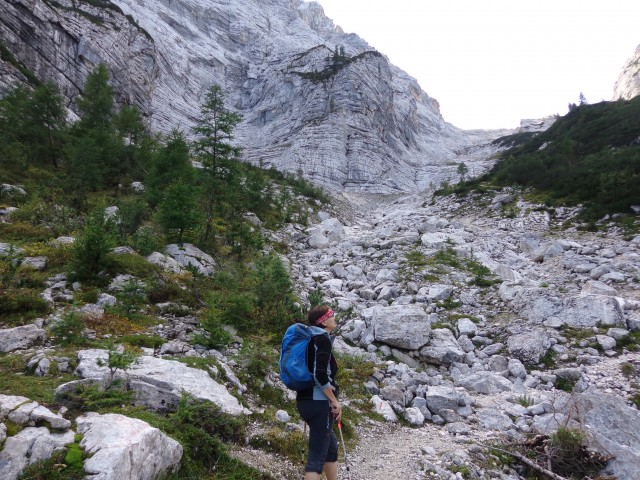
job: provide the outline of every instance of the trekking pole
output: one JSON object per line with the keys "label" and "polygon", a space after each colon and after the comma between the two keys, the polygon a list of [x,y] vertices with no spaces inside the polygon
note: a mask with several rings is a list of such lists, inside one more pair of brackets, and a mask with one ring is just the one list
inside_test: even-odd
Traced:
{"label": "trekking pole", "polygon": [[342,429],[341,420],[340,422],[339,420],[337,424],[340,435],[341,441],[343,448],[344,457],[345,465],[348,475],[349,480],[351,480],[351,474],[347,456],[346,447],[343,436]]}
{"label": "trekking pole", "polygon": [[307,441],[307,433],[306,435],[307,429],[307,424],[305,421],[304,425],[303,436],[303,445],[301,449],[301,462],[304,466],[305,462],[305,455],[306,453],[304,445],[306,445]]}

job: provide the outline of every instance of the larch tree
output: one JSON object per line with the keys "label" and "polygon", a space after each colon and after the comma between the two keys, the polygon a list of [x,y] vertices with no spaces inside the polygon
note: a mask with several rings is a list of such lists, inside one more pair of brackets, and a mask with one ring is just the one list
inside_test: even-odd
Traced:
{"label": "larch tree", "polygon": [[234,170],[228,168],[230,162],[238,159],[240,152],[239,147],[233,145],[233,130],[242,119],[240,115],[226,108],[222,88],[214,83],[207,91],[200,109],[201,114],[193,130],[197,137],[193,145],[195,151],[202,162],[205,179],[204,184],[205,206],[205,228],[202,239],[204,243],[210,239],[212,231],[212,223],[214,219],[216,203],[220,201],[220,197],[223,193],[223,185],[225,181],[225,172]]}

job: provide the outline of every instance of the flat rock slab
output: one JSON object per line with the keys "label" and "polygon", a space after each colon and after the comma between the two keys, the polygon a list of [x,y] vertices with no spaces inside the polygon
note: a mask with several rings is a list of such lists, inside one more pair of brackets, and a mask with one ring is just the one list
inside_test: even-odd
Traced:
{"label": "flat rock slab", "polygon": [[[250,412],[241,405],[236,398],[229,393],[225,387],[214,380],[206,371],[190,367],[178,361],[158,358],[150,356],[141,356],[127,371],[130,385],[136,392],[136,402],[160,410],[165,409],[170,405],[177,405],[184,391],[195,399],[210,401],[220,407],[223,412],[233,415],[238,415]],[[109,351],[97,349],[78,351],[78,358],[79,362],[76,373],[85,379],[102,380],[110,374],[107,365]],[[105,365],[100,367],[99,361]]]}
{"label": "flat rock slab", "polygon": [[31,324],[8,329],[0,330],[0,352],[5,353],[11,352],[16,350],[28,348],[34,344],[43,342],[46,337],[46,332],[35,325]]}

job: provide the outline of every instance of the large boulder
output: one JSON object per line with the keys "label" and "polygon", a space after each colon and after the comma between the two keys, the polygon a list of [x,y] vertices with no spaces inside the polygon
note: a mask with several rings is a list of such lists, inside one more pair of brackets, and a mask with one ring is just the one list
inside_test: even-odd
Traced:
{"label": "large boulder", "polygon": [[540,329],[533,330],[511,336],[507,341],[507,347],[511,356],[519,360],[526,365],[538,364],[551,346],[551,342],[549,337],[546,332]]}
{"label": "large boulder", "polygon": [[429,319],[423,308],[418,305],[397,305],[386,307],[373,307],[371,321],[375,341],[383,343],[403,349],[410,350],[416,350],[426,345],[429,341],[431,328]]}
{"label": "large boulder", "polygon": [[450,330],[446,329],[436,329],[431,332],[430,340],[428,345],[420,349],[420,356],[429,363],[440,365],[449,365],[455,362],[459,362],[465,357],[465,352],[457,341],[454,335]]}
{"label": "large boulder", "polygon": [[208,254],[202,251],[193,245],[191,244],[186,243],[182,244],[173,244],[167,245],[165,250],[167,255],[171,257],[183,267],[188,268],[195,268],[196,271],[204,275],[212,275],[215,271],[215,260]]}
{"label": "large boulder", "polygon": [[637,409],[629,407],[621,397],[597,391],[586,393],[577,393],[559,396],[554,403],[554,412],[534,417],[534,427],[541,432],[549,434],[556,430],[560,426],[567,426],[571,428],[579,428],[587,433],[586,440],[589,448],[606,455],[612,454],[616,457],[606,465],[603,473],[614,476],[620,480],[637,480],[640,468],[640,413]]}
{"label": "large boulder", "polygon": [[156,428],[152,427],[143,421],[116,414],[108,414],[102,415],[91,412],[77,419],[78,433],[83,435],[80,445],[88,456],[84,463],[84,469],[89,478],[96,480],[120,480],[124,479],[151,480],[164,476],[176,470],[179,466],[183,452],[182,446]]}
{"label": "large boulder", "polygon": [[31,324],[8,329],[0,330],[0,352],[5,353],[11,352],[16,350],[29,348],[33,345],[42,343],[46,337],[46,332],[42,329],[37,327],[36,325]]}

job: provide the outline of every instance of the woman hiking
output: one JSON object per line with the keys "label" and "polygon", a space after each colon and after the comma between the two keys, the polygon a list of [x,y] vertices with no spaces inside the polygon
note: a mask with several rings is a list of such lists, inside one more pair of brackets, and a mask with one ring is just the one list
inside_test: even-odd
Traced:
{"label": "woman hiking", "polygon": [[320,480],[323,471],[327,480],[337,480],[337,470],[338,446],[337,439],[333,430],[334,421],[338,423],[341,419],[342,405],[337,401],[338,388],[335,380],[338,368],[335,358],[332,352],[332,343],[328,334],[336,327],[336,321],[333,310],[324,305],[314,307],[310,310],[307,317],[309,325],[320,327],[326,331],[327,335],[314,335],[307,346],[306,357],[307,366],[312,374],[314,381],[314,386],[297,392],[297,408],[302,418],[309,425],[309,452],[304,476],[304,480]]}

